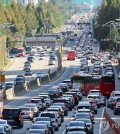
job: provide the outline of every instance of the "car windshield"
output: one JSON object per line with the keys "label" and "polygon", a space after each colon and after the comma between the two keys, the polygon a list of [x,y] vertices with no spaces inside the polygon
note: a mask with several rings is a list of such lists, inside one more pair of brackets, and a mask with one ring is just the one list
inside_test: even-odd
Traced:
{"label": "car windshield", "polygon": [[66,105],[63,103],[54,103],[53,106],[60,106],[64,107]]}
{"label": "car windshield", "polygon": [[35,119],[37,120],[35,121],[50,121],[50,118],[48,117],[43,118],[45,117],[39,117]]}
{"label": "car windshield", "polygon": [[6,124],[6,121],[2,120],[0,120],[0,126],[2,124]]}
{"label": "car windshield", "polygon": [[45,132],[46,131],[42,130],[31,129],[29,132],[29,134],[45,134]]}
{"label": "car windshield", "polygon": [[85,113],[86,114],[81,113],[80,114],[76,114],[76,118],[89,118],[90,117],[89,114]]}
{"label": "car windshield", "polygon": [[30,104],[25,104],[25,107],[29,107],[33,108],[37,106]]}
{"label": "car windshield", "polygon": [[84,131],[84,128],[73,128],[68,130],[70,131],[68,132],[77,131]]}
{"label": "car windshield", "polygon": [[55,114],[49,113],[43,113],[42,112],[41,117],[46,117],[55,118]]}
{"label": "car windshield", "polygon": [[69,124],[70,128],[72,126],[84,126],[84,122],[70,122]]}
{"label": "car windshield", "polygon": [[88,119],[80,119],[80,121],[84,121],[86,123],[90,123],[92,122]]}
{"label": "car windshield", "polygon": [[77,109],[81,109],[85,108],[86,109],[90,109],[90,106],[78,106]]}
{"label": "car windshield", "polygon": [[19,108],[23,111],[30,111],[30,109],[28,108]]}
{"label": "car windshield", "polygon": [[47,127],[47,125],[45,124],[38,124],[40,125],[36,124],[34,125],[33,126],[32,124],[31,129],[46,129]]}
{"label": "car windshield", "polygon": [[17,109],[4,109],[3,112],[3,116],[9,116],[14,117],[18,116],[19,112],[19,110]]}

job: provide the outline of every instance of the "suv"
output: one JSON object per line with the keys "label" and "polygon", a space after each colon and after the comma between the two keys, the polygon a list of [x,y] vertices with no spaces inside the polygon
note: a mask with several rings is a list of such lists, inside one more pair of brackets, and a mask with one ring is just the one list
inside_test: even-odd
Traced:
{"label": "suv", "polygon": [[9,124],[12,126],[18,126],[20,128],[24,127],[23,126],[23,119],[21,115],[21,109],[19,108],[4,108],[2,115],[3,115],[3,119],[7,120],[8,121],[8,125]]}

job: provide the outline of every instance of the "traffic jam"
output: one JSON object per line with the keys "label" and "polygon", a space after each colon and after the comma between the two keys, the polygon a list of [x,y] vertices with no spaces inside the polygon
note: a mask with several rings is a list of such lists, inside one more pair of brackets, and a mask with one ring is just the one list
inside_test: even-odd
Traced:
{"label": "traffic jam", "polygon": [[[97,40],[92,38],[92,33],[89,29],[89,26],[84,26],[85,32],[80,37],[73,33],[68,40],[75,43],[71,46],[71,50],[68,50],[66,57],[68,62],[72,62],[74,61],[79,63],[79,69],[78,73],[72,74],[70,78],[67,78],[63,80],[57,85],[51,87],[44,92],[39,91],[39,94],[32,98],[26,103],[22,106],[15,106],[19,108],[5,107],[2,113],[3,119],[0,120],[0,134],[12,134],[15,126],[21,129],[23,128],[26,120],[31,123],[24,132],[26,134],[56,134],[61,133],[60,129],[63,123],[65,122],[64,127],[63,134],[96,134],[94,131],[95,120],[95,116],[98,114],[98,110],[102,107],[106,106],[112,109],[115,115],[120,113],[120,91],[115,91],[115,78],[116,80],[115,71],[113,65],[116,61],[115,57],[110,58],[109,52],[102,52],[94,53],[92,44],[98,44]],[[70,118],[69,122],[66,122],[66,117]],[[31,65],[27,65],[28,63],[25,63],[25,68]],[[30,59],[29,63],[32,62]],[[72,111],[73,115],[70,114]]]}

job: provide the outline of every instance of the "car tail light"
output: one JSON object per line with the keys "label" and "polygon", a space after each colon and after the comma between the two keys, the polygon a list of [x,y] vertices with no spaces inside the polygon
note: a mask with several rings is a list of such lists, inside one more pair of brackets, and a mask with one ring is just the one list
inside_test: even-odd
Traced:
{"label": "car tail light", "polygon": [[32,113],[30,112],[26,112],[30,115]]}
{"label": "car tail light", "polygon": [[66,107],[62,107],[63,111],[64,110],[68,109]]}
{"label": "car tail light", "polygon": [[49,134],[49,131],[47,129],[45,134]]}
{"label": "car tail light", "polygon": [[88,125],[89,128],[92,128],[92,125]]}
{"label": "car tail light", "polygon": [[18,119],[19,121],[21,118],[19,114]]}
{"label": "car tail light", "polygon": [[91,105],[94,107],[96,107],[96,104]]}

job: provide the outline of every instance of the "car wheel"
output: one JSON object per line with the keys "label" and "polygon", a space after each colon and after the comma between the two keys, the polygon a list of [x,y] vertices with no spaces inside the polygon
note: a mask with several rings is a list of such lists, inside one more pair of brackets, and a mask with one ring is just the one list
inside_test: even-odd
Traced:
{"label": "car wheel", "polygon": [[97,114],[97,110],[95,110],[95,114]]}
{"label": "car wheel", "polygon": [[23,128],[23,123],[21,123],[19,127],[19,128]]}
{"label": "car wheel", "polygon": [[98,108],[100,108],[100,104],[98,104]]}
{"label": "car wheel", "polygon": [[59,127],[58,127],[54,130],[57,131],[59,130]]}
{"label": "car wheel", "polygon": [[30,118],[30,121],[34,120],[33,119],[33,118],[34,117]]}

